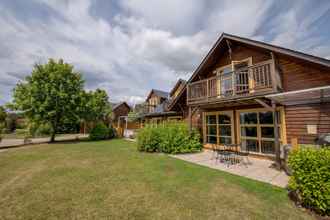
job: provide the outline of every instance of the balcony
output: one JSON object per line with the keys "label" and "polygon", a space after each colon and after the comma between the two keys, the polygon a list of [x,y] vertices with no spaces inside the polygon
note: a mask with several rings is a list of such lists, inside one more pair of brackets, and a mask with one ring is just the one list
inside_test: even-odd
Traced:
{"label": "balcony", "polygon": [[213,77],[198,81],[193,82],[188,84],[187,89],[187,98],[188,104],[196,104],[209,103],[232,99],[236,98],[253,96],[263,94],[268,94],[272,92],[275,92],[278,77],[276,77],[275,72],[274,64],[272,60],[268,60],[263,62],[244,68],[227,73],[218,75]]}

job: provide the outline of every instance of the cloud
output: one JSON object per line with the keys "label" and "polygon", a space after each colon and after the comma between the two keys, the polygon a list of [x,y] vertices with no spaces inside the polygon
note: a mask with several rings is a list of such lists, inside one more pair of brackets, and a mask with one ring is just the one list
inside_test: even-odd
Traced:
{"label": "cloud", "polygon": [[156,1],[139,0],[107,1],[86,0],[74,1],[61,0],[55,1],[42,0],[24,1],[13,1],[5,0],[0,3],[0,67],[0,104],[10,100],[11,92],[16,83],[30,73],[34,63],[46,62],[48,58],[61,58],[74,65],[76,70],[82,73],[86,81],[86,89],[105,88],[113,102],[125,100],[132,104],[144,100],[150,89],[155,88],[169,91],[178,78],[188,78],[215,41],[223,31],[257,39],[330,58],[330,38],[327,27],[330,20],[330,7],[328,1],[320,1],[318,5],[312,4],[308,1],[299,1],[287,3],[283,1],[238,1],[234,4],[230,1],[204,1],[194,0],[189,2],[182,0]]}

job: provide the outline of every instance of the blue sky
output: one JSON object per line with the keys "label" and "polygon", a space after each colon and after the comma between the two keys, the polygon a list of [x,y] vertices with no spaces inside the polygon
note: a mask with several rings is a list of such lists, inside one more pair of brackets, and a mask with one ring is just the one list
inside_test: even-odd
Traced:
{"label": "blue sky", "polygon": [[136,0],[59,0],[55,1],[49,0],[1,0],[0,8],[0,105],[10,100],[12,90],[16,83],[30,73],[34,63],[46,62],[48,58],[61,58],[74,65],[76,70],[84,75],[87,89],[103,88],[107,91],[112,101],[126,100],[132,104],[143,100],[151,88],[156,88],[169,91],[178,78],[188,78],[222,32],[243,36],[294,49],[330,59],[330,0],[311,1],[307,0],[286,1],[278,0],[225,1],[215,0],[168,0],[164,1]]}

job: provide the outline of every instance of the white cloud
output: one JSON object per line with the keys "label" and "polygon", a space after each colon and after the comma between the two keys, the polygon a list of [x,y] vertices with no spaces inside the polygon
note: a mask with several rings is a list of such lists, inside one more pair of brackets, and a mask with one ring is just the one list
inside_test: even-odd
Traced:
{"label": "white cloud", "polygon": [[[329,3],[315,9],[318,14],[308,13],[304,4],[291,6],[287,11],[279,10],[279,14],[268,15],[272,8],[275,1],[241,1],[234,4],[230,1],[202,1],[196,0],[189,2],[181,0],[159,1],[135,0],[125,0],[120,2],[118,11],[112,20],[99,16],[91,15],[90,9],[94,3],[87,0],[75,1],[54,1],[40,0],[36,7],[48,7],[49,17],[33,17],[35,13],[29,13],[34,19],[21,19],[21,11],[9,10],[6,4],[0,4],[0,63],[1,67],[0,76],[1,83],[0,92],[0,104],[9,99],[11,90],[18,80],[29,73],[35,62],[44,62],[49,58],[62,58],[67,62],[71,63],[85,75],[88,89],[103,88],[107,90],[112,100],[117,101],[125,100],[134,103],[144,100],[150,89],[154,88],[169,90],[180,76],[187,79],[222,31],[262,40],[271,39],[273,43],[298,49],[300,48],[321,56],[330,57],[329,48],[324,42],[329,42],[329,35],[318,36],[316,30],[311,31],[311,26],[315,25],[327,12]],[[300,15],[305,9],[305,17]]]}

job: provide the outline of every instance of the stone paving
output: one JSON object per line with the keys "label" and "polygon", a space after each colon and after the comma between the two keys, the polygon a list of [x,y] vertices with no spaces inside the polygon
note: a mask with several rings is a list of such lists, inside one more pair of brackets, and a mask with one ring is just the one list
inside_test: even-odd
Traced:
{"label": "stone paving", "polygon": [[227,166],[229,165],[223,163],[216,159],[214,153],[209,150],[205,150],[200,153],[189,154],[173,155],[173,157],[194,163],[234,174],[267,183],[284,188],[287,186],[289,178],[287,174],[282,170],[280,171],[274,168],[274,162],[269,160],[264,159],[260,159],[249,157],[249,163],[241,163]]}

